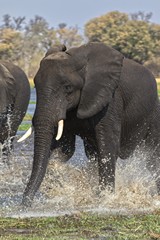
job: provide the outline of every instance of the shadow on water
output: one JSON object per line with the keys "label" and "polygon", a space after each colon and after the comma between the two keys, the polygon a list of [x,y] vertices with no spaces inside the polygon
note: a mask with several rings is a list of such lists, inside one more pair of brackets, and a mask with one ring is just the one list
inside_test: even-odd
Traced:
{"label": "shadow on water", "polygon": [[[31,172],[33,155],[33,136],[32,136],[24,142],[18,144],[16,140],[14,142],[14,151],[8,163],[1,161],[0,164],[0,216],[6,217],[10,216],[15,217],[53,216],[76,213],[81,211],[102,213],[119,214],[130,214],[151,212],[160,207],[160,198],[157,196],[155,183],[151,176],[145,167],[145,153],[141,153],[137,150],[133,156],[129,159],[125,160],[118,159],[116,171],[116,190],[114,195],[106,191],[100,194],[98,190],[98,176],[96,163],[94,161],[88,162],[84,153],[81,139],[77,137],[76,148],[76,152],[70,161],[66,163],[62,163],[55,161],[53,157],[51,157],[45,178],[40,188],[35,197],[32,207],[25,210],[20,206],[22,198],[22,195]],[[35,101],[34,91],[32,94],[32,100]],[[31,113],[33,114],[34,108],[33,105]],[[29,111],[32,107],[28,107]]]}

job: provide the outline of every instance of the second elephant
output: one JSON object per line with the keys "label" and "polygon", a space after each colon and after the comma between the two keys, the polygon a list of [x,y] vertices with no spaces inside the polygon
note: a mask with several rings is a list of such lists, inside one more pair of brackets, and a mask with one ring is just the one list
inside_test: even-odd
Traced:
{"label": "second elephant", "polygon": [[13,138],[16,134],[18,128],[22,121],[22,120],[26,113],[29,102],[30,96],[30,87],[29,82],[26,75],[22,69],[21,69],[17,66],[9,62],[4,61],[0,61],[0,142],[3,148],[2,149],[3,153],[7,154],[10,152],[13,140]]}

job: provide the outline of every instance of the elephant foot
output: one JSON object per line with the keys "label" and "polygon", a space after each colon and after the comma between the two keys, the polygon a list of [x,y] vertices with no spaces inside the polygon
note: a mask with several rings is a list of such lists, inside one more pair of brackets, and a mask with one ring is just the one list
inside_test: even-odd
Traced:
{"label": "elephant foot", "polygon": [[102,192],[106,190],[111,193],[114,193],[115,191],[115,189],[113,185],[115,184],[110,185],[106,184],[108,185],[101,184],[99,187],[99,191]]}
{"label": "elephant foot", "polygon": [[110,173],[103,173],[102,175],[100,171],[99,182],[99,187],[100,191],[102,191],[106,190],[112,193],[114,193],[115,189],[115,175]]}

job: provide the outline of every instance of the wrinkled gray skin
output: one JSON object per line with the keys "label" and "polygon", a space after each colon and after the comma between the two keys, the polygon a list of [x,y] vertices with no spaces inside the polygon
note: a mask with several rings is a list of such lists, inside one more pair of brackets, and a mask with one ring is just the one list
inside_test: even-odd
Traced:
{"label": "wrinkled gray skin", "polygon": [[[158,146],[160,142],[160,109],[157,91],[156,81],[150,72],[144,67],[131,60],[125,59],[121,53],[100,43],[88,43],[88,44],[66,50],[65,46],[61,46],[50,49],[40,64],[40,67],[34,79],[37,93],[37,104],[33,120],[33,124],[35,128],[34,158],[33,167],[30,179],[23,195],[23,204],[29,206],[44,177],[46,170],[50,154],[58,154],[59,159],[63,161],[69,160],[75,152],[75,138],[78,134],[83,140],[86,154],[88,158],[95,157],[99,167],[99,183],[101,189],[109,188],[114,190],[115,180],[115,165],[118,157],[125,158],[129,157],[138,145],[145,142],[146,148],[150,150],[151,156],[148,161],[147,165],[152,174],[158,169],[159,165],[160,150]],[[57,132],[57,124],[60,119],[64,119],[64,131],[61,139],[57,141],[55,139]],[[156,180],[158,190],[160,193],[160,179]]]}
{"label": "wrinkled gray skin", "polygon": [[19,67],[14,65],[11,63],[4,61],[0,61],[0,143],[3,144],[2,154],[8,155],[9,154],[12,147],[13,138],[16,134],[18,128],[26,112],[28,106],[30,95],[30,89],[29,82],[25,74]]}

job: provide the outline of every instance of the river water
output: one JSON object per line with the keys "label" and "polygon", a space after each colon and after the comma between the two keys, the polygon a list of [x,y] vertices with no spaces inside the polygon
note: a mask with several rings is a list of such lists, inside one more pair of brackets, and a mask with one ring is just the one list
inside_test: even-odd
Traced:
{"label": "river water", "polygon": [[[51,156],[49,164],[45,178],[40,188],[35,197],[31,208],[24,209],[21,205],[22,195],[31,172],[33,156],[33,144],[34,142],[33,135],[23,143],[17,143],[17,140],[22,133],[23,132],[18,132],[17,136],[14,142],[14,151],[8,162],[1,160],[0,165],[0,216],[7,217],[23,217],[46,216],[55,216],[83,212],[118,214],[130,214],[151,212],[159,208],[160,208],[160,199],[157,195],[155,183],[150,174],[145,167],[145,161],[146,155],[137,149],[131,158],[124,160],[118,159],[116,169],[116,190],[114,194],[110,194],[107,190],[99,194],[98,185],[98,176],[96,163],[94,161],[88,162],[84,152],[83,145],[81,139],[77,137],[76,146],[76,152],[69,162],[65,163],[61,163],[54,160],[54,156]],[[28,108],[28,114],[34,114],[35,104],[30,104]],[[36,101],[35,90],[32,88],[31,101]]]}

